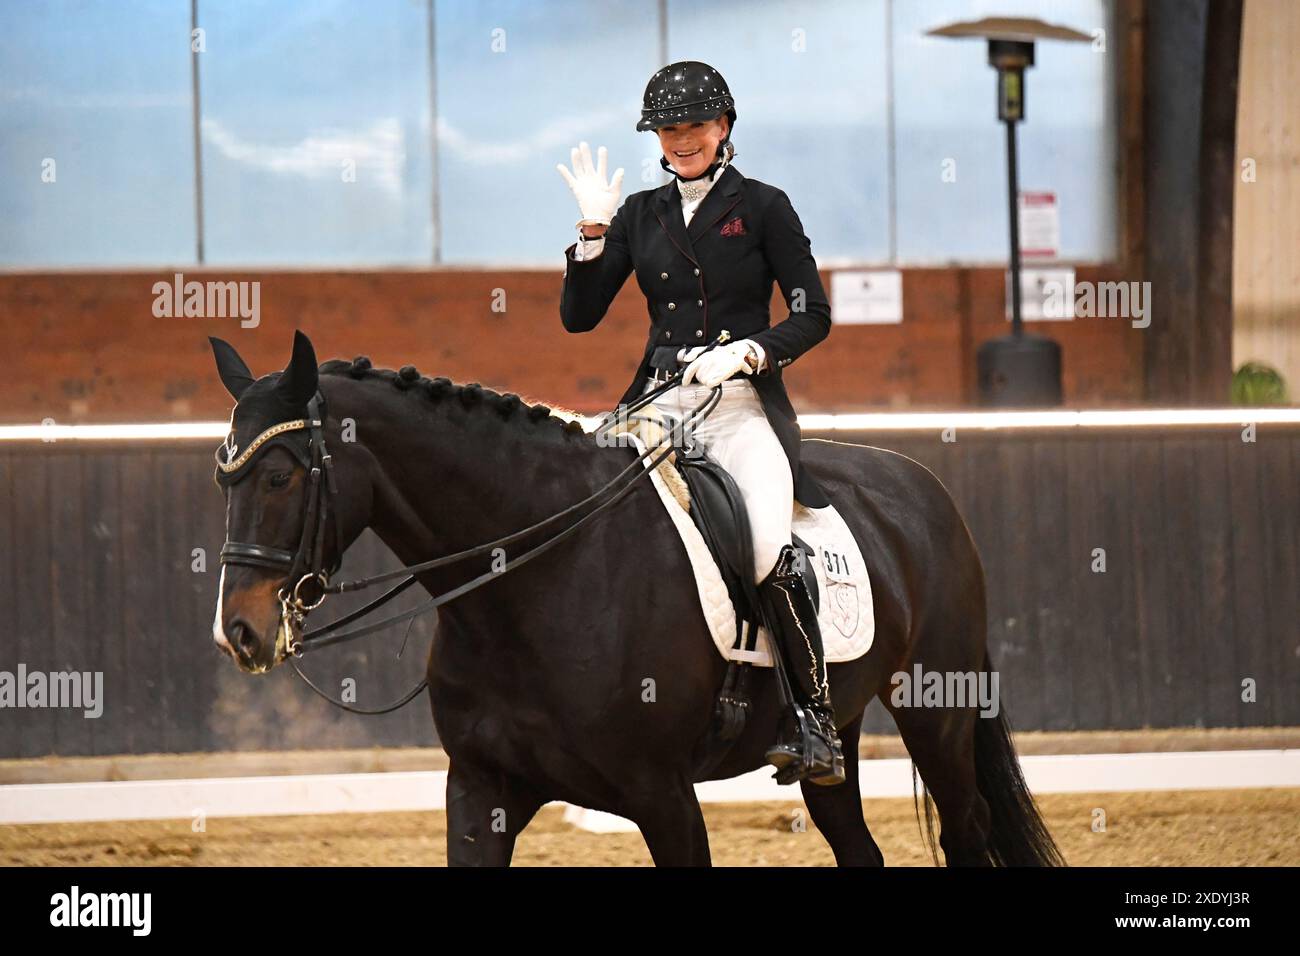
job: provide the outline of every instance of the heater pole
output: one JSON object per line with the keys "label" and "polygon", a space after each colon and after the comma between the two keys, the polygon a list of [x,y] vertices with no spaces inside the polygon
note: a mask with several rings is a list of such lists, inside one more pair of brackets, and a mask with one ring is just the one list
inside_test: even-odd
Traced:
{"label": "heater pole", "polygon": [[1018,208],[1018,177],[1016,119],[1008,118],[1004,120],[1006,128],[1009,218],[1010,228],[1010,261],[1012,317],[1012,334],[1017,337],[1022,336],[1022,309],[1021,260]]}

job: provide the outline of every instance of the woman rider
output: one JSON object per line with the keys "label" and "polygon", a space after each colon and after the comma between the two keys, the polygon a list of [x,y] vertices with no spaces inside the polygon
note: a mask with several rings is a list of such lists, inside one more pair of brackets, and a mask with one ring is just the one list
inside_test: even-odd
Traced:
{"label": "woman rider", "polygon": [[[723,393],[717,408],[692,431],[696,441],[731,474],[742,492],[753,534],[754,576],[788,674],[808,720],[808,750],[792,714],[767,756],[782,784],[805,778],[828,786],[844,781],[843,756],[835,727],[817,615],[799,572],[801,558],[791,544],[792,499],[812,508],[827,506],[826,496],[799,462],[800,432],[781,378],[783,369],[829,334],[830,309],[806,235],[785,192],[745,177],[730,163],[735,151],[729,139],[737,113],[723,77],[705,63],[683,60],[657,71],[646,86],[638,131],[656,131],[663,155],[659,163],[675,177],[668,185],[632,194],[619,208],[622,168],[608,180],[606,149],[601,147],[594,167],[587,143],[572,151],[573,171],[557,166],[580,204],[579,240],[568,248],[560,315],[568,332],[588,332],[599,323],[632,270],[647,301],[651,323],[645,355],[621,403],[629,403],[686,363],[680,386],[655,400],[659,409],[680,420],[721,382]],[[771,327],[769,309],[774,278],[791,312],[785,320]],[[703,352],[724,328],[732,340]]]}

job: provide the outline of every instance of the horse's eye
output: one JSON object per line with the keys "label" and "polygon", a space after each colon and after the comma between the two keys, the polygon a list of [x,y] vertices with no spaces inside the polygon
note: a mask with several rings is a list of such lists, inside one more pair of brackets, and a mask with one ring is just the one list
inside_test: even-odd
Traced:
{"label": "horse's eye", "polygon": [[283,488],[289,483],[290,473],[286,472],[279,472],[272,474],[270,480],[270,485],[274,488]]}

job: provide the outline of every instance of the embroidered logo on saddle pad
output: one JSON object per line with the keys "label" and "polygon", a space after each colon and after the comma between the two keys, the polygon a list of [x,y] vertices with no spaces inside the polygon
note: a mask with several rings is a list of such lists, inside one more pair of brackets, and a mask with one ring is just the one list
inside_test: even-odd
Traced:
{"label": "embroidered logo on saddle pad", "polygon": [[833,505],[822,509],[810,509],[796,503],[792,514],[792,531],[812,549],[810,560],[815,572],[819,589],[818,619],[827,660],[831,662],[853,660],[867,653],[874,640],[874,610],[867,570],[859,545],[842,517]]}
{"label": "embroidered logo on saddle pad", "polygon": [[[857,552],[852,557],[824,543],[817,548],[817,556],[821,562],[822,578],[826,582],[821,599],[830,606],[819,610],[819,618],[829,614],[831,622],[845,639],[852,639],[859,625],[860,615],[857,584],[851,569]],[[835,534],[839,529],[832,529],[831,534]]]}

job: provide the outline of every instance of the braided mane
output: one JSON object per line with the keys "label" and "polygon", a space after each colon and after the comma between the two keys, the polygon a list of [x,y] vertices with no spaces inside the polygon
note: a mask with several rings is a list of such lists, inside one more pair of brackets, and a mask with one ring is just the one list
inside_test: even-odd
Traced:
{"label": "braided mane", "polygon": [[467,408],[481,407],[493,411],[503,419],[521,418],[532,423],[553,422],[560,426],[564,434],[590,438],[579,421],[566,419],[555,413],[559,410],[552,406],[540,403],[528,404],[519,395],[512,393],[502,394],[484,387],[480,383],[456,384],[446,377],[429,378],[420,374],[414,366],[406,365],[397,370],[375,368],[367,356],[359,356],[349,362],[345,360],[330,360],[322,364],[319,370],[321,374],[346,375],[354,379],[374,379],[387,381],[400,391],[415,391],[434,403],[453,399]]}

